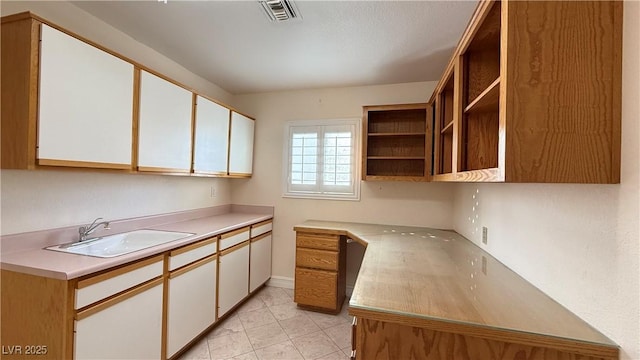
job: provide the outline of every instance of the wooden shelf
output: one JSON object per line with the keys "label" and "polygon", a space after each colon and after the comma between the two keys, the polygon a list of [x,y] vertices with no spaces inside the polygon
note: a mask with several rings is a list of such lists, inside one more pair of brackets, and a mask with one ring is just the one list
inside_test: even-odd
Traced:
{"label": "wooden shelf", "polygon": [[369,133],[368,136],[372,137],[381,136],[379,137],[394,136],[419,136],[423,137],[426,136],[426,132],[407,132],[405,133]]}
{"label": "wooden shelf", "polygon": [[432,112],[427,104],[408,104],[404,105],[364,106],[363,113],[364,129],[366,133],[363,137],[363,169],[362,179],[366,181],[376,180],[385,181],[396,181],[400,180],[415,181],[425,181],[429,180],[431,169],[431,118]]}
{"label": "wooden shelf", "polygon": [[[621,64],[615,56],[622,50],[621,36],[622,4],[618,2],[573,2],[503,1],[481,0],[430,100],[436,107],[436,133],[434,151],[434,181],[549,183],[620,183],[620,118]],[[602,20],[598,27],[591,26],[594,16]],[[580,56],[574,51],[577,47],[586,54],[597,54],[592,56]],[[532,21],[537,23],[535,32],[530,31]],[[452,120],[457,131],[448,130]],[[556,13],[562,13],[563,17],[552,17]],[[554,21],[538,22],[551,17]]]}
{"label": "wooden shelf", "polygon": [[472,101],[465,109],[465,113],[472,112],[480,112],[493,111],[499,103],[500,78],[497,78],[492,84]]}
{"label": "wooden shelf", "polygon": [[368,156],[367,159],[372,160],[423,160],[426,158],[423,156],[420,157],[416,156]]}
{"label": "wooden shelf", "polygon": [[453,130],[453,121],[451,121],[441,130],[441,134],[451,133]]}

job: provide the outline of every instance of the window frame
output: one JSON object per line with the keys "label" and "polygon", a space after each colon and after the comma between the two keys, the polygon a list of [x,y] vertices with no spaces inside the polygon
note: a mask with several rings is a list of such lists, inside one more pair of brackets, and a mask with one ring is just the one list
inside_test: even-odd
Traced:
{"label": "window frame", "polygon": [[[338,118],[336,119],[291,120],[285,123],[284,130],[282,180],[282,197],[287,198],[358,201],[360,200],[361,148],[362,119],[358,118]],[[348,193],[344,192],[330,192],[331,185],[327,185],[325,191],[322,191],[322,186],[315,185],[310,187],[320,187],[320,191],[305,190],[307,191],[291,189],[291,164],[290,160],[292,153],[291,135],[294,128],[310,127],[322,128],[345,125],[349,126],[353,126],[352,143],[351,147],[352,149],[351,179],[352,183],[350,186],[353,191]],[[320,158],[324,156],[323,152],[316,155]],[[317,140],[324,142],[324,138]],[[315,165],[320,165],[318,160]],[[299,185],[296,187],[305,187]]]}

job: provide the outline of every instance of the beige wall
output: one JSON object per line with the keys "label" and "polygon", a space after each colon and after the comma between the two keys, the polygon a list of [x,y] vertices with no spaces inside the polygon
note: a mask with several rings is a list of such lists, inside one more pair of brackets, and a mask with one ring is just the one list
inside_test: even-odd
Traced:
{"label": "beige wall", "polygon": [[[483,247],[502,262],[622,346],[622,359],[640,359],[640,172],[640,129],[639,125],[640,103],[640,2],[625,2],[623,68],[622,171],[620,185],[486,184],[460,184],[455,187],[454,218],[456,231]],[[488,245],[481,245],[482,226],[488,227]]]}
{"label": "beige wall", "polygon": [[[1,235],[83,224],[91,221],[95,218],[102,217],[108,220],[150,215],[207,207],[231,203],[229,180],[225,179],[195,178],[186,178],[173,176],[108,174],[84,172],[2,170],[1,175]],[[210,198],[211,186],[216,188],[216,198]]]}
{"label": "beige wall", "polygon": [[206,95],[232,106],[233,95],[214,84],[194,74],[177,63],[147,46],[137,41],[131,37],[66,1],[3,1],[0,5],[0,12],[2,16],[26,11],[30,11],[39,16],[81,36],[99,44],[187,86],[192,88],[202,94]]}
{"label": "beige wall", "polygon": [[[410,103],[426,101],[435,86],[435,82],[405,84],[271,93],[236,96],[236,105],[256,117],[256,137],[254,161],[254,174],[251,179],[231,182],[233,203],[244,204],[273,205],[275,209],[273,253],[273,276],[292,279],[294,272],[295,250],[295,235],[292,229],[294,225],[308,219],[324,219],[349,221],[430,226],[442,228],[452,228],[452,184],[393,182],[362,182],[361,201],[339,201],[282,198],[282,173],[284,129],[285,122],[291,120],[357,118],[362,116],[362,105]],[[349,244],[349,270],[348,283],[352,285],[363,253],[358,244]]]}
{"label": "beige wall", "polygon": [[[230,203],[229,179],[198,179],[166,176],[106,174],[97,173],[44,171],[16,171],[2,170],[1,175],[1,213],[0,234],[7,234],[80,224],[99,216],[109,219],[116,219],[192,209]],[[176,63],[69,3],[61,1],[41,2],[10,2],[2,1],[0,11],[2,16],[29,10],[40,16],[151,68],[203,93],[227,103],[231,103],[232,95],[213,84],[195,75]],[[216,198],[210,198],[211,186],[216,188]]]}

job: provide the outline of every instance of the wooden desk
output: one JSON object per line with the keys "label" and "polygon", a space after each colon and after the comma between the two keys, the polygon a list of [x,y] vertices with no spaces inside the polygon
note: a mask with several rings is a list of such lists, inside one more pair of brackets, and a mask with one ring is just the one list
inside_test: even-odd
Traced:
{"label": "wooden desk", "polygon": [[349,313],[357,318],[354,347],[358,359],[459,359],[480,360],[503,359],[549,360],[580,359],[619,359],[619,346],[468,240],[454,232],[427,228],[319,221],[310,220],[293,228],[299,233],[324,234],[351,238],[367,247],[349,305]]}

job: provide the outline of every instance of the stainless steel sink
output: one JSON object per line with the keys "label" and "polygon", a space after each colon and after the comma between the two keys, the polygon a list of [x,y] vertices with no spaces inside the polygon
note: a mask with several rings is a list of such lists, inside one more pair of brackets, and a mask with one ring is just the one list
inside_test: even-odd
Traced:
{"label": "stainless steel sink", "polygon": [[137,251],[194,235],[193,233],[152,230],[144,229],[87,240],[71,244],[57,245],[45,248],[50,250],[104,258],[114,257]]}

